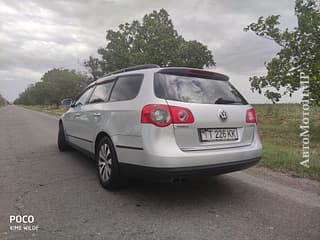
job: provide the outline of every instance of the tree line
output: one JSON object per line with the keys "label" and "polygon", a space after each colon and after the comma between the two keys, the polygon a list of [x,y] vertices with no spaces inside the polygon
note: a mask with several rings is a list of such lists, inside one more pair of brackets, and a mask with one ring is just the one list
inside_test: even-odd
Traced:
{"label": "tree line", "polygon": [[182,66],[199,68],[208,67],[215,65],[212,53],[205,45],[197,41],[187,41],[176,31],[167,11],[163,9],[145,15],[142,22],[135,20],[131,24],[127,23],[119,25],[118,31],[109,30],[106,37],[107,43],[107,47],[98,49],[99,58],[95,58],[91,56],[84,63],[88,70],[90,77],[72,70],[64,69],[53,69],[44,74],[40,81],[31,85],[15,100],[14,104],[37,105],[48,105],[55,104],[58,106],[63,98],[69,97],[73,98],[91,81],[95,80],[109,72],[130,66],[150,63],[162,66]]}
{"label": "tree line", "polygon": [[[117,30],[108,30],[106,36],[106,46],[97,50],[98,57],[91,56],[83,63],[90,75],[86,76],[73,70],[63,69],[53,69],[44,74],[40,81],[28,87],[14,103],[18,104],[59,104],[64,97],[75,97],[87,83],[95,80],[112,71],[131,66],[150,63],[159,65],[163,67],[178,66],[198,68],[211,67],[216,65],[212,52],[207,46],[197,40],[186,40],[177,32],[165,8],[145,15],[141,21],[135,20],[130,23],[120,24]],[[296,0],[294,9],[298,25],[292,30],[280,29],[280,15],[273,15],[265,18],[261,16],[257,21],[248,25],[244,30],[253,32],[258,36],[275,42],[281,49],[271,61],[265,64],[267,71],[266,76],[253,76],[249,79],[252,91],[262,93],[274,103],[278,102],[282,96],[287,94],[291,95],[300,88],[299,75],[301,71],[310,76],[310,95],[312,103],[320,104],[320,8],[316,0]]]}
{"label": "tree line", "polygon": [[8,104],[8,102],[0,93],[0,106],[4,106]]}
{"label": "tree line", "polygon": [[62,99],[69,97],[71,98],[75,98],[83,88],[87,85],[89,80],[87,76],[74,70],[62,69],[55,69],[57,68],[47,71],[42,77],[40,81],[35,83],[31,85],[23,92],[19,96],[14,102],[14,104],[35,105],[52,105],[54,104],[58,106],[60,105]]}
{"label": "tree line", "polygon": [[162,67],[179,66],[199,68],[215,66],[215,62],[212,53],[207,46],[195,40],[187,41],[177,32],[165,8],[145,15],[141,22],[135,20],[131,23],[120,24],[118,30],[108,30],[106,37],[107,43],[106,47],[98,49],[99,58],[91,57],[84,63],[95,80],[108,72],[134,65],[147,64],[149,63],[156,64]]}

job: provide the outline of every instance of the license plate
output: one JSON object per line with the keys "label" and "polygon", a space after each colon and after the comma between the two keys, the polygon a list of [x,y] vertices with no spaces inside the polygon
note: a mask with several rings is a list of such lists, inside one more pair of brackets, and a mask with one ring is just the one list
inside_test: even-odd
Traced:
{"label": "license plate", "polygon": [[201,142],[205,142],[222,141],[231,141],[238,140],[238,133],[236,128],[201,128],[200,130],[199,128],[199,133]]}

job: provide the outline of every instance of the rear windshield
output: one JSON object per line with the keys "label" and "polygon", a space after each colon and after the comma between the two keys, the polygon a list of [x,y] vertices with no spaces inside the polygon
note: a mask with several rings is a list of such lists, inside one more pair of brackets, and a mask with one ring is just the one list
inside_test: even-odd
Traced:
{"label": "rear windshield", "polygon": [[229,81],[219,80],[206,79],[199,77],[181,76],[157,73],[156,72],[154,82],[154,87],[155,95],[159,98],[170,100],[185,102],[195,103],[210,104],[239,104],[243,105],[248,104],[244,98],[240,94],[230,83]]}

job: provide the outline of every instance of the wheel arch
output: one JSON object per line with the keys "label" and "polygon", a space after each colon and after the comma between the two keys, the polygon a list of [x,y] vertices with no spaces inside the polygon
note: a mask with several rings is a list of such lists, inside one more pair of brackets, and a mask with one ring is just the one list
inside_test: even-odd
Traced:
{"label": "wheel arch", "polygon": [[103,137],[108,137],[112,143],[113,144],[112,138],[111,138],[109,134],[103,131],[102,131],[98,133],[95,139],[94,144],[94,155],[96,154],[97,148],[100,141]]}
{"label": "wheel arch", "polygon": [[60,129],[60,126],[62,126],[64,132],[67,136],[65,126],[62,119],[60,117],[58,125]]}

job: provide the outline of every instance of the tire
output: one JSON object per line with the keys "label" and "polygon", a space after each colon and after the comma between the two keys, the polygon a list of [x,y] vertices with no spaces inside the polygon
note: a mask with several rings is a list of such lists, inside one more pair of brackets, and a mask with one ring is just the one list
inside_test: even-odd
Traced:
{"label": "tire", "polygon": [[68,150],[69,148],[68,144],[65,138],[65,135],[63,126],[62,122],[60,123],[59,124],[58,141],[58,147],[61,152]]}
{"label": "tire", "polygon": [[118,162],[117,157],[114,146],[112,142],[109,137],[103,137],[100,141],[97,148],[96,153],[97,172],[100,183],[103,187],[109,190],[114,190],[118,188],[123,185],[123,180],[120,175]]}

